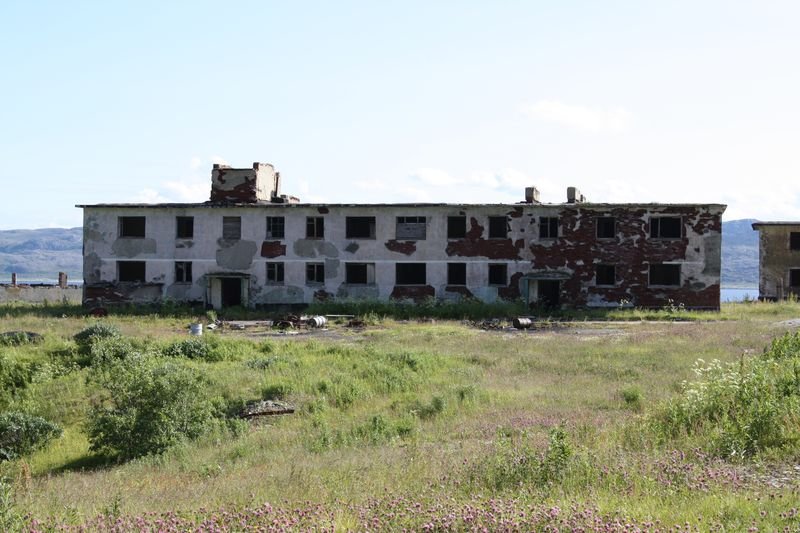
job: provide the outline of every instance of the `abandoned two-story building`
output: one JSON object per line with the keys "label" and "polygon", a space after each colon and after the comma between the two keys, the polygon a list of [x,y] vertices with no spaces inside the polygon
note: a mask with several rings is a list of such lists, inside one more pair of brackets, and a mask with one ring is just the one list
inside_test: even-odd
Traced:
{"label": "abandoned two-story building", "polygon": [[753,229],[759,232],[759,299],[774,300],[785,299],[791,295],[800,296],[800,221],[795,222],[757,222],[752,224]]}
{"label": "abandoned two-story building", "polygon": [[214,164],[209,202],[180,204],[115,204],[81,205],[84,211],[84,304],[94,306],[122,303],[151,303],[167,300],[202,303],[210,307],[300,305],[324,299],[476,299],[487,301],[522,299],[530,305],[600,307],[627,305],[651,307],[682,303],[689,308],[718,309],[720,298],[721,216],[726,206],[714,204],[616,204],[587,202],[577,190],[569,187],[566,203],[541,204],[536,188],[527,187],[524,201],[514,204],[305,204],[279,192],[280,176],[270,164],[253,163],[252,168],[237,169]]}

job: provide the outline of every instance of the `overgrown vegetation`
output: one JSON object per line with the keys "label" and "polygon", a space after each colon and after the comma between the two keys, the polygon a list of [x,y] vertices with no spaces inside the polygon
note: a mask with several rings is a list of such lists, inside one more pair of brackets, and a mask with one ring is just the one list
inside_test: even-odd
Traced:
{"label": "overgrown vegetation", "polygon": [[764,451],[796,454],[800,447],[800,333],[788,333],[773,341],[758,357],[742,357],[738,363],[715,360],[708,364],[700,360],[694,369],[697,379],[684,384],[683,393],[652,418],[657,429],[671,439],[683,434],[690,436],[709,452],[722,457],[737,459],[747,458]]}
{"label": "overgrown vegetation", "polygon": [[[696,529],[796,529],[800,519],[793,509],[800,478],[791,474],[800,446],[797,440],[798,336],[782,336],[785,320],[800,316],[798,303],[725,305],[721,313],[696,314],[680,309],[607,311],[603,319],[621,318],[611,324],[577,321],[535,331],[484,330],[460,319],[484,319],[459,312],[458,320],[412,321],[377,308],[357,310],[368,327],[355,329],[332,325],[328,331],[263,332],[218,330],[198,338],[187,336],[188,317],[176,313],[135,315],[128,310],[97,321],[66,312],[54,315],[40,307],[0,309],[7,328],[43,334],[39,343],[15,343],[0,347],[0,412],[25,414],[64,428],[60,437],[37,441],[36,447],[0,464],[0,529],[54,529],[69,524],[107,530],[111,526],[158,529],[157,519],[181,529],[268,527],[279,519],[300,530],[326,524],[339,530],[368,529],[498,529],[498,521],[521,530],[575,529],[605,526],[653,529],[689,524]],[[294,414],[269,417],[249,425],[235,417],[247,402],[272,398],[295,407]],[[32,527],[25,513],[45,522]],[[642,322],[644,315],[665,321]]]}
{"label": "overgrown vegetation", "polygon": [[214,413],[202,376],[193,369],[140,356],[134,356],[106,362],[93,370],[91,376],[108,394],[104,402],[90,410],[87,426],[87,432],[91,450],[114,455],[126,459],[161,453],[186,439],[197,438],[210,426]]}
{"label": "overgrown vegetation", "polygon": [[9,461],[29,454],[45,446],[52,440],[61,436],[63,430],[58,426],[40,417],[12,411],[0,414],[0,461]]}

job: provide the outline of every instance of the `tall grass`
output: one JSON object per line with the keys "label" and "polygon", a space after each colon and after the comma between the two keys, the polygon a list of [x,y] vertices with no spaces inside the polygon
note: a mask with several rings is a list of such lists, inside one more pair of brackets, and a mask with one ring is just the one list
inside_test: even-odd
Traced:
{"label": "tall grass", "polygon": [[[788,328],[782,321],[800,316],[798,303],[724,305],[721,313],[698,314],[698,320],[640,321],[641,310],[615,310],[624,321],[606,325],[589,322],[536,331],[485,331],[460,321],[408,322],[381,318],[379,326],[353,331],[332,324],[328,332],[277,336],[258,332],[216,333],[189,339],[186,329],[190,317],[120,314],[103,320],[119,329],[121,336],[99,341],[87,350],[72,338],[96,319],[18,311],[4,316],[4,327],[43,333],[41,344],[0,347],[6,383],[17,383],[1,408],[40,416],[65,428],[62,437],[24,459],[0,463],[0,477],[9,480],[4,515],[20,519],[24,510],[51,524],[96,524],[94,516],[149,520],[147,512],[172,513],[193,525],[226,511],[252,524],[257,512],[294,524],[331,524],[370,529],[440,525],[441,529],[471,529],[470,515],[491,530],[490,513],[524,529],[585,527],[589,524],[629,523],[644,529],[672,525],[708,527],[779,529],[798,526],[791,484],[781,485],[782,471],[797,454],[789,411],[769,419],[782,439],[779,447],[759,445],[735,461],[712,446],[723,417],[701,415],[706,412],[747,414],[740,401],[745,390],[765,406],[760,389],[789,398],[796,363],[794,341],[769,342]],[[124,358],[130,351],[204,375],[203,393],[211,396],[218,412],[233,416],[247,401],[275,398],[295,406],[295,414],[264,419],[241,434],[216,424],[195,439],[179,443],[162,453],[124,462],[107,462],[89,450],[86,428],[87,411],[105,397],[102,389],[88,377],[96,366]],[[696,376],[692,362],[719,360],[720,374],[738,385],[707,396],[716,408],[680,411],[689,423],[660,428],[650,423],[684,400],[692,382],[711,382],[715,371]],[[381,313],[380,309],[364,308],[353,314]],[[307,523],[293,509],[310,512]],[[658,310],[654,316],[689,312]],[[733,427],[751,427],[743,417]]]}

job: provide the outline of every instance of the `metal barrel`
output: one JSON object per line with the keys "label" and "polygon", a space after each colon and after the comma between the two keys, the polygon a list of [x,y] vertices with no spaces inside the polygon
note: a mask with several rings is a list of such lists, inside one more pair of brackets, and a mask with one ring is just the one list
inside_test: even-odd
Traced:
{"label": "metal barrel", "polygon": [[321,328],[326,326],[327,322],[327,318],[324,316],[313,316],[308,318],[306,322],[309,327],[317,328]]}
{"label": "metal barrel", "polygon": [[203,332],[203,325],[199,323],[194,323],[190,324],[190,335],[195,336],[201,336]]}
{"label": "metal barrel", "polygon": [[532,320],[530,318],[518,317],[513,320],[513,327],[517,329],[526,329],[530,328],[532,324]]}

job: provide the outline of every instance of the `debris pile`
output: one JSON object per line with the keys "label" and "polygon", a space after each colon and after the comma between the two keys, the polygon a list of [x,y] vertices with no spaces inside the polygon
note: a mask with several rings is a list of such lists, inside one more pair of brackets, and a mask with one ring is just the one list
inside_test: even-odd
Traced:
{"label": "debris pile", "polygon": [[269,416],[295,413],[295,407],[287,403],[273,400],[260,400],[248,403],[239,413],[239,418],[250,419],[265,416]]}

